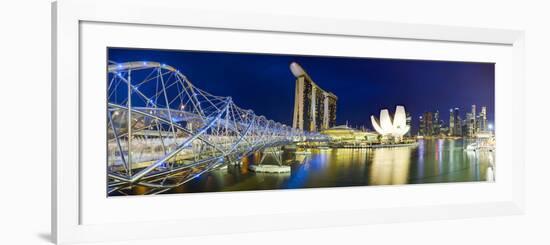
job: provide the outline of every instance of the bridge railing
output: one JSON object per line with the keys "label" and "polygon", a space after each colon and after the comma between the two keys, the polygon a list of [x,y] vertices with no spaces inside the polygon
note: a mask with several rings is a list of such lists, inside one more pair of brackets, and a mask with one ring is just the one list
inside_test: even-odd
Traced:
{"label": "bridge railing", "polygon": [[291,142],[308,136],[301,131],[257,115],[253,111],[240,108],[233,102],[232,98],[213,95],[197,87],[177,69],[160,63],[139,61],[140,62],[115,63],[108,65],[108,104],[107,117],[108,139],[108,172],[109,176],[108,191],[124,194],[134,186],[139,185],[148,187],[148,193],[159,193],[181,185],[193,178],[231,161],[237,161],[251,153],[265,147]]}

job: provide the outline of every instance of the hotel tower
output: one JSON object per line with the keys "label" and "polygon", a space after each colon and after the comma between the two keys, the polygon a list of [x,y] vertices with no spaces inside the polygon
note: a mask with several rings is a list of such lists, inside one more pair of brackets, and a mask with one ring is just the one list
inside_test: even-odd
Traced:
{"label": "hotel tower", "polygon": [[290,70],[296,78],[295,97],[293,120],[293,127],[301,130],[313,132],[324,130],[335,126],[336,118],[336,114],[337,96],[330,92],[325,91],[317,85],[303,69],[301,66],[294,62],[290,66]]}

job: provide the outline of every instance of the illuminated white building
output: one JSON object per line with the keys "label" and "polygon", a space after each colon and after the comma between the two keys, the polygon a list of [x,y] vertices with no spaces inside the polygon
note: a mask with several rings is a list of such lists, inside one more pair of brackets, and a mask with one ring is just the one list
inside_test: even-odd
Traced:
{"label": "illuminated white building", "polygon": [[380,117],[379,121],[373,114],[371,117],[371,122],[374,128],[380,135],[385,136],[390,136],[396,138],[400,138],[404,135],[410,130],[410,126],[407,123],[406,114],[404,106],[396,106],[394,117],[392,119],[389,113],[388,109],[382,109],[380,112]]}

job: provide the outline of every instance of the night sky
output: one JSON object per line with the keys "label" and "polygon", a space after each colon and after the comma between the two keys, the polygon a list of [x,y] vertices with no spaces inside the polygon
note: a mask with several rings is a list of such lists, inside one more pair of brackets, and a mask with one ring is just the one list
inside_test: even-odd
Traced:
{"label": "night sky", "polygon": [[196,86],[212,94],[222,96],[231,96],[239,107],[254,110],[257,115],[264,115],[268,118],[292,126],[295,80],[289,68],[291,62],[298,62],[320,87],[337,95],[337,125],[348,123],[355,127],[365,126],[371,130],[370,115],[379,115],[380,109],[389,108],[392,113],[397,105],[404,105],[406,109],[413,117],[413,133],[418,129],[418,117],[425,111],[440,111],[440,116],[447,125],[450,108],[459,107],[461,111],[461,117],[465,119],[465,113],[471,111],[471,104],[477,104],[478,114],[481,106],[487,106],[489,123],[494,124],[494,63],[455,62],[368,58],[286,55],[160,50],[108,48],[108,60],[116,62],[139,61],[153,61],[169,65],[181,71]]}

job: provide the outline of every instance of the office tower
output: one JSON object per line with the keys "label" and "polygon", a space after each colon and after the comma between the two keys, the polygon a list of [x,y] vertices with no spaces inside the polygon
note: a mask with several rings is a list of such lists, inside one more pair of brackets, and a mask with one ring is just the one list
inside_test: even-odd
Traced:
{"label": "office tower", "polygon": [[439,135],[441,132],[441,125],[439,117],[439,112],[438,110],[434,113],[433,120],[433,130],[432,134],[435,135]]}
{"label": "office tower", "polygon": [[462,136],[462,120],[460,116],[460,109],[458,108],[454,108],[454,124],[453,135],[456,136]]}
{"label": "office tower", "polygon": [[476,123],[475,128],[476,126],[476,132],[480,132],[481,130],[481,117],[478,113],[478,115],[476,115]]}
{"label": "office tower", "polygon": [[487,125],[487,110],[486,106],[482,106],[481,108],[480,115],[480,131],[486,131],[488,130]]}
{"label": "office tower", "polygon": [[461,118],[460,115],[457,115],[457,116],[454,121],[459,123],[455,123],[455,136],[463,136],[463,123]]}
{"label": "office tower", "polygon": [[450,112],[449,123],[448,134],[449,136],[453,136],[454,134],[454,130],[455,126],[454,125],[455,123],[454,118],[455,120],[454,111],[451,107]]}
{"label": "office tower", "polygon": [[465,132],[465,136],[470,137],[474,137],[476,132],[475,118],[474,114],[470,113],[467,113],[466,115]]}
{"label": "office tower", "polygon": [[419,128],[418,135],[423,136],[425,135],[425,125],[423,116],[419,116]]}
{"label": "office tower", "polygon": [[472,117],[471,120],[473,120],[469,123],[471,123],[472,126],[473,124],[472,131],[473,129],[472,135],[476,133],[477,133],[476,115],[476,105],[472,105],[471,110]]}
{"label": "office tower", "polygon": [[441,123],[440,134],[447,135],[449,135],[449,128],[445,126],[444,121],[440,121]]}
{"label": "office tower", "polygon": [[460,116],[460,112],[459,108],[453,108],[455,109],[450,109],[449,131],[449,135],[452,136],[462,136],[463,129],[462,131],[462,129],[463,123]]}
{"label": "office tower", "polygon": [[[468,119],[463,119],[461,125],[461,134],[458,136],[464,137],[468,137],[469,135],[468,126],[468,122],[467,124]],[[469,114],[468,112],[467,114]]]}
{"label": "office tower", "polygon": [[329,128],[335,126],[336,118],[336,114],[337,96],[332,93],[326,91],[319,87],[303,69],[301,66],[294,62],[290,66],[291,71],[296,78],[295,97],[293,120],[293,127],[299,129],[312,132]]}
{"label": "office tower", "polygon": [[434,134],[433,121],[434,123],[434,117],[432,113],[433,112],[425,112],[424,111],[423,116],[420,117],[420,135],[427,136],[433,136]]}

